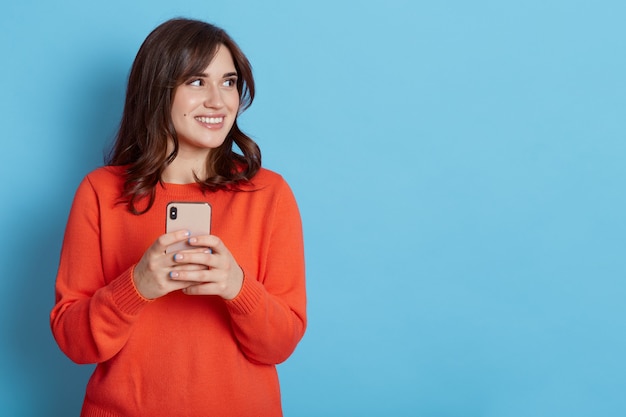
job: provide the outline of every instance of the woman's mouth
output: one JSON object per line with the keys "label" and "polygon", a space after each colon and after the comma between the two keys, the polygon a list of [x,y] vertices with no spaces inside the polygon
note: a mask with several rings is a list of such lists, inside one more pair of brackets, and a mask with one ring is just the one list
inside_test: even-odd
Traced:
{"label": "woman's mouth", "polygon": [[224,117],[205,117],[199,116],[201,117],[195,117],[196,120],[204,124],[218,124],[223,123],[224,119]]}

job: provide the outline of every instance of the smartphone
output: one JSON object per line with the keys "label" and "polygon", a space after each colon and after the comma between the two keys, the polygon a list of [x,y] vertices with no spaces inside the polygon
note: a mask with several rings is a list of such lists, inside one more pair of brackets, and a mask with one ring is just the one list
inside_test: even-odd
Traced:
{"label": "smartphone", "polygon": [[[206,235],[210,234],[211,224],[211,206],[205,202],[171,202],[167,205],[166,220],[166,233],[185,229],[190,231],[191,236]],[[166,249],[166,253],[171,253],[181,250],[194,248],[185,241],[173,244]]]}

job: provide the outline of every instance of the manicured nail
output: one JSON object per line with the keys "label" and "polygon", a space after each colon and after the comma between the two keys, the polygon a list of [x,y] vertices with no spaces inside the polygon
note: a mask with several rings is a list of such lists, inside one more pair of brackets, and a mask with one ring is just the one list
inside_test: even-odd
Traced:
{"label": "manicured nail", "polygon": [[175,254],[173,258],[174,258],[174,261],[179,261],[183,259],[183,255],[178,253],[176,254]]}
{"label": "manicured nail", "polygon": [[197,238],[193,237],[192,237],[187,241],[191,244],[195,243],[197,242]]}
{"label": "manicured nail", "polygon": [[169,275],[171,279],[176,278],[179,276],[178,272],[174,271],[170,271]]}

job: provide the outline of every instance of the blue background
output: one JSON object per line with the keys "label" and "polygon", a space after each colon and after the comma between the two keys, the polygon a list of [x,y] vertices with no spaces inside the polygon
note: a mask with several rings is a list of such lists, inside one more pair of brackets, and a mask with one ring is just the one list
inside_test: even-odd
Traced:
{"label": "blue background", "polygon": [[366,2],[265,0],[175,2],[160,0],[89,2],[73,0],[51,2],[22,0],[4,3],[0,15],[0,115],[2,122],[2,203],[0,207],[2,266],[0,309],[0,402],[3,416],[77,416],[91,367],[72,364],[58,349],[47,325],[61,240],[73,193],[82,177],[100,163],[113,138],[122,109],[126,78],[136,51],[147,34],[161,21],[177,16],[201,18],[222,26],[237,40],[254,65],[258,98],[241,120],[242,128],[261,144],[265,166],[286,176],[298,199],[305,226],[310,326],[293,357],[280,367],[285,416],[563,416],[626,415],[626,220],[626,25],[626,3],[616,0],[434,1],[370,0]]}

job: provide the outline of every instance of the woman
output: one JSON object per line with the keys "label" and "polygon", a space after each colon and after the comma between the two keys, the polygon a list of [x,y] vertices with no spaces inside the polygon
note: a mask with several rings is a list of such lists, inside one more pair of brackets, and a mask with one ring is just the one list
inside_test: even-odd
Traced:
{"label": "woman", "polygon": [[[76,363],[98,363],[88,384],[81,416],[282,416],[276,365],[289,357],[304,334],[306,324],[304,262],[300,216],[291,189],[279,175],[261,167],[259,147],[237,127],[237,117],[254,99],[254,84],[250,64],[235,42],[221,29],[201,21],[175,18],[160,25],[144,41],[131,68],[121,125],[107,165],[89,173],[78,187],[67,224],[56,284],[56,304],[51,313],[51,328],[62,351]],[[190,236],[187,229],[165,233],[166,205],[171,202],[204,201],[212,206],[211,235]],[[184,241],[194,248],[166,254],[167,246]]]}

